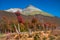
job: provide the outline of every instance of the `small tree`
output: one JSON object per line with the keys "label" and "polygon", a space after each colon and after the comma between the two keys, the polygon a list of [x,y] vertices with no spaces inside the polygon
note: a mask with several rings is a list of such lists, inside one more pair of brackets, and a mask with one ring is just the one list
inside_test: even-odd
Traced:
{"label": "small tree", "polygon": [[4,27],[3,28],[5,29],[5,33],[7,31],[9,31],[11,30],[10,24],[10,20],[7,20],[9,19],[5,16],[3,16],[2,19],[4,23],[3,22]]}

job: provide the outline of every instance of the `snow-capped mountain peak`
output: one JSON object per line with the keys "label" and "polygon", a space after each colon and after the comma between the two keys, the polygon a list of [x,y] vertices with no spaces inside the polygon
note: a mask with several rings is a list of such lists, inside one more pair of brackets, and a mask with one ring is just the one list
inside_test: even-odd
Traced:
{"label": "snow-capped mountain peak", "polygon": [[7,10],[4,10],[8,12],[13,12],[14,13],[18,11],[22,14],[25,15],[33,15],[40,14],[46,16],[54,16],[43,11],[38,8],[35,7],[31,5],[30,5],[28,6],[27,7],[23,9],[17,8],[11,8]]}
{"label": "snow-capped mountain peak", "polygon": [[29,5],[29,6],[23,9],[17,8],[11,8],[7,10],[4,11],[10,12],[14,12],[21,11],[19,12],[26,11],[31,11],[29,12],[34,11],[43,11],[37,8],[32,5]]}
{"label": "snow-capped mountain peak", "polygon": [[7,10],[4,10],[8,12],[13,12],[13,13],[18,11],[22,12],[22,9],[18,8],[11,8]]}
{"label": "snow-capped mountain peak", "polygon": [[24,9],[24,10],[29,11],[43,11],[37,8],[32,5],[29,5],[29,6]]}

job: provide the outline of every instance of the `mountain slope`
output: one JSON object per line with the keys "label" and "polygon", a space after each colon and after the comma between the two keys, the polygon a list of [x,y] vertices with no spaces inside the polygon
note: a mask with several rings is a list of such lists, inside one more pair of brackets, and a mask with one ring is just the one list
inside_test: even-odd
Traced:
{"label": "mountain slope", "polygon": [[15,14],[10,12],[2,11],[0,9],[0,21],[3,17],[4,16],[8,17],[9,20],[16,20],[17,18]]}
{"label": "mountain slope", "polygon": [[[54,24],[57,24],[57,26],[60,26],[60,18],[47,16],[44,16],[40,14],[34,15],[29,15],[30,16],[26,15],[23,15],[21,14],[25,21],[27,20],[31,20],[33,17],[34,16],[41,22],[43,21],[44,22],[50,22]],[[3,16],[9,17],[8,18],[8,19],[13,20],[17,20],[17,18],[15,14],[10,12],[2,11],[0,11],[0,21]]]}

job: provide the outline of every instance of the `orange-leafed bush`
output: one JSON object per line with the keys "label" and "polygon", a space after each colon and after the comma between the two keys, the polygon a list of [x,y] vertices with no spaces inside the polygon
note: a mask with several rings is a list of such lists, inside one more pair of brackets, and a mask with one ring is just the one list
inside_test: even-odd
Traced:
{"label": "orange-leafed bush", "polygon": [[38,19],[35,17],[32,18],[32,23],[37,23]]}

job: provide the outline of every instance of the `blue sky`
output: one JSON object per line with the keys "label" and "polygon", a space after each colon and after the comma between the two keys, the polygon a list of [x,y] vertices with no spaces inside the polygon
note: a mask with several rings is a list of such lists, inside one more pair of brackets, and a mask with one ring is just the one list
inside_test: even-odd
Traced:
{"label": "blue sky", "polygon": [[60,17],[60,0],[0,0],[0,10],[5,10],[11,8],[24,8],[28,6],[30,4],[44,11],[49,13],[58,17]]}

